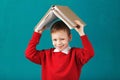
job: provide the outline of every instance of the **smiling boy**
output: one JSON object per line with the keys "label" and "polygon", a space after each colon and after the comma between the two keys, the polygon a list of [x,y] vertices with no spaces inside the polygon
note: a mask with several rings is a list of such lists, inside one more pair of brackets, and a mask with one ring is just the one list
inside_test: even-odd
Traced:
{"label": "smiling boy", "polygon": [[[70,30],[66,25],[66,24],[61,21],[59,21],[53,24],[53,26],[51,28],[51,33],[52,41],[54,48],[52,48],[45,50],[36,50],[36,47],[39,42],[40,36],[41,38],[42,32],[46,29],[44,28],[38,31],[35,31],[33,35],[31,40],[30,41],[26,50],[26,57],[33,62],[42,66],[42,80],[79,80],[80,76],[81,70],[84,64],[88,62],[94,55],[94,51],[92,46],[89,40],[88,39],[87,35],[85,35],[84,31],[84,27],[80,22],[76,20],[75,23],[81,27],[76,27],[75,29],[78,33],[79,34],[82,41],[83,47],[83,48],[70,47],[69,44],[70,40],[71,42],[72,36]],[[41,45],[42,47],[42,44]]]}

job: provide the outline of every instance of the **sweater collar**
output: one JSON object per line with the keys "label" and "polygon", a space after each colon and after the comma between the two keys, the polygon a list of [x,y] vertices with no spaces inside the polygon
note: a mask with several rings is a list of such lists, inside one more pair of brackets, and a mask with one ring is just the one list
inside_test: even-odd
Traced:
{"label": "sweater collar", "polygon": [[61,51],[60,51],[56,48],[55,50],[54,48],[54,52],[63,52],[64,54],[68,54],[70,49],[72,48],[69,46],[68,47]]}

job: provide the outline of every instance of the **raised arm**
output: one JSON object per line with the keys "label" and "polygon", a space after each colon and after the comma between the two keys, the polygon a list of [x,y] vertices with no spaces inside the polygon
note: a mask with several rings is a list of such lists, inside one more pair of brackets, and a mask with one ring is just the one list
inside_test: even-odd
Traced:
{"label": "raised arm", "polygon": [[39,30],[40,31],[35,30],[29,43],[27,48],[26,49],[25,54],[26,58],[27,58],[31,61],[38,64],[41,64],[41,59],[42,59],[44,55],[44,51],[42,51],[36,50],[36,47],[39,42],[41,36],[43,31],[44,31],[45,28],[43,26],[43,29]]}
{"label": "raised arm", "polygon": [[75,21],[78,26],[74,29],[79,33],[77,34],[79,34],[82,41],[83,48],[78,50],[79,53],[77,53],[78,57],[82,64],[84,64],[88,62],[94,55],[94,50],[90,41],[89,40],[87,35],[85,35],[84,29],[84,25],[83,25],[77,20]]}

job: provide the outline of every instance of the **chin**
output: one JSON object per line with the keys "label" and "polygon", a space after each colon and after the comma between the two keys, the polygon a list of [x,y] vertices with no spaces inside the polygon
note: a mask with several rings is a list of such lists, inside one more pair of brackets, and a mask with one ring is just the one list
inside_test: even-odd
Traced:
{"label": "chin", "polygon": [[60,51],[64,50],[65,49],[60,49],[56,48]]}

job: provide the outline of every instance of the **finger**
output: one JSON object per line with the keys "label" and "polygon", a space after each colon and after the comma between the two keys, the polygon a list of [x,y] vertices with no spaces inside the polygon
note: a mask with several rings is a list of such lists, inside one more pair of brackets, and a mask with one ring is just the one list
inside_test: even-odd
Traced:
{"label": "finger", "polygon": [[75,20],[75,23],[79,26],[81,27],[85,25],[83,24],[78,20]]}

